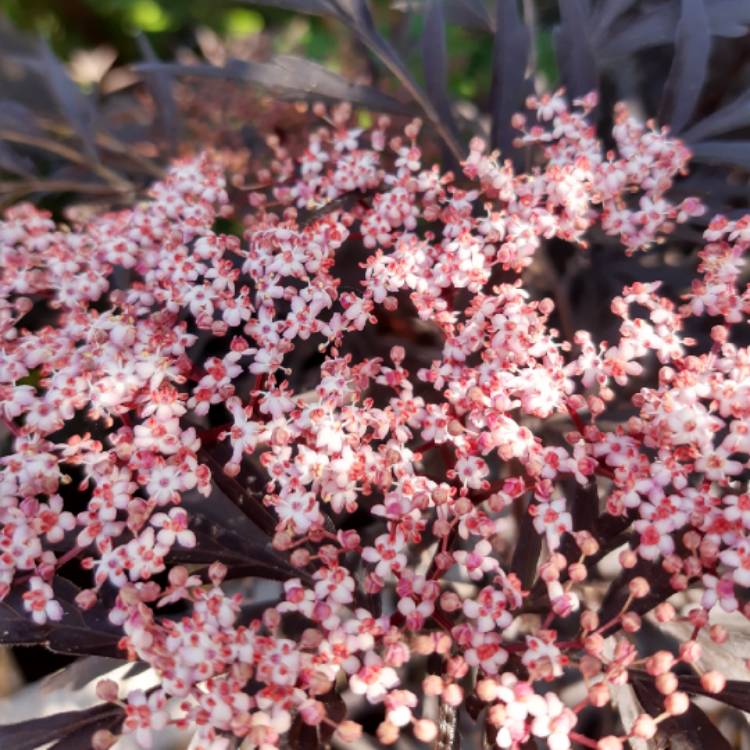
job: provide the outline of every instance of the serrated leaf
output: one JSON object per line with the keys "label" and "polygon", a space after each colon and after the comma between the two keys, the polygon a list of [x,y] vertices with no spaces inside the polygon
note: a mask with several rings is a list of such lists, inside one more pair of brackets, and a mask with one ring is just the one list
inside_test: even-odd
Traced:
{"label": "serrated leaf", "polygon": [[680,19],[676,30],[675,49],[672,65],[663,92],[659,118],[663,124],[670,124],[673,133],[680,133],[691,118],[706,79],[711,48],[711,36],[706,11],[703,0],[682,0]]}
{"label": "serrated leaf", "polygon": [[[110,704],[101,704],[91,708],[78,711],[69,711],[49,716],[8,725],[0,726],[0,747],[16,750],[35,750],[51,742],[58,742],[53,746],[59,750],[90,747],[91,736],[100,729],[115,730],[124,718],[126,713],[122,707]],[[75,740],[78,744],[72,744],[67,740]]]}
{"label": "serrated leaf", "polygon": [[596,64],[588,34],[588,22],[582,0],[560,0],[561,25],[555,30],[554,38],[556,54],[562,80],[569,98],[580,97],[596,89],[598,82]]}
{"label": "serrated leaf", "polygon": [[494,148],[500,148],[503,153],[511,152],[514,133],[511,123],[512,116],[521,106],[523,102],[524,82],[530,47],[530,33],[520,17],[516,0],[496,0],[495,31],[492,60],[492,78],[490,104],[492,120],[491,143]]}

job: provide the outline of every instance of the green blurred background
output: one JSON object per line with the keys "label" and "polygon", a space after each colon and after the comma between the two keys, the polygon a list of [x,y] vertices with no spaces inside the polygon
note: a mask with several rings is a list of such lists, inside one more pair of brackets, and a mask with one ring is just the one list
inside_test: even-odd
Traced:
{"label": "green blurred background", "polygon": [[[117,64],[125,64],[139,59],[135,37],[137,33],[145,33],[157,53],[165,60],[171,60],[180,47],[194,48],[196,30],[206,27],[225,39],[239,39],[260,35],[272,53],[297,54],[319,61],[332,70],[345,73],[346,61],[351,50],[351,36],[335,21],[297,14],[279,9],[219,0],[5,0],[0,6],[17,27],[41,35],[64,61],[77,50],[108,46],[117,53]],[[447,42],[450,59],[450,88],[455,97],[472,99],[480,92],[488,92],[491,75],[491,40],[489,35],[449,25]],[[392,9],[393,0],[371,0],[370,4],[378,24],[397,45],[415,73],[421,70],[421,18],[418,12],[404,14]],[[532,5],[536,23],[535,51],[537,68],[553,86],[557,79],[550,29],[556,21],[556,2],[525,2],[526,10]],[[492,13],[493,1],[486,5]]]}

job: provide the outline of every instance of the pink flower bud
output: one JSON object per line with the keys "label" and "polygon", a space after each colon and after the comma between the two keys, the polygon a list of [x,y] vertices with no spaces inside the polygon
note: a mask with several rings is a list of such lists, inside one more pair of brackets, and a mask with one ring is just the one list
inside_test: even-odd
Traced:
{"label": "pink flower bud", "polygon": [[701,685],[706,691],[713,694],[720,693],[726,685],[726,678],[721,673],[716,670],[712,670],[703,674],[700,679]]}
{"label": "pink flower bud", "polygon": [[655,685],[658,691],[664,695],[669,695],[675,692],[678,686],[678,679],[674,673],[670,672],[666,672],[657,676],[655,681]]}
{"label": "pink flower bud", "polygon": [[657,723],[649,714],[640,714],[636,719],[631,729],[631,734],[635,737],[646,740],[653,738],[657,731]]}
{"label": "pink flower bud", "polygon": [[346,720],[343,721],[337,726],[335,734],[343,743],[351,743],[356,741],[362,737],[362,726],[354,721]]}
{"label": "pink flower bud", "polygon": [[393,744],[398,740],[400,732],[399,728],[391,722],[384,721],[377,727],[376,734],[378,739],[382,744],[387,745]]}
{"label": "pink flower bud", "polygon": [[414,735],[418,740],[425,743],[429,743],[433,741],[437,735],[438,731],[436,724],[432,721],[425,719],[420,719],[415,722],[413,727]]}
{"label": "pink flower bud", "polygon": [[674,716],[683,714],[689,709],[690,701],[686,693],[682,692],[674,692],[666,696],[664,703],[665,709],[670,715]]}
{"label": "pink flower bud", "polygon": [[117,701],[119,696],[119,692],[118,685],[113,680],[103,679],[96,684],[96,694],[99,699],[105,702],[113,703]]}

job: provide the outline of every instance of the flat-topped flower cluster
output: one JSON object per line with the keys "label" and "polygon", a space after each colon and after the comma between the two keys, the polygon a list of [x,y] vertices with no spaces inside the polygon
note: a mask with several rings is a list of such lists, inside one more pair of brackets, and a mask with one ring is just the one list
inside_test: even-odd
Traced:
{"label": "flat-topped flower cluster", "polygon": [[[338,710],[334,697],[382,706],[378,740],[389,745],[404,732],[431,743],[439,732],[431,704],[459,707],[471,693],[486,709],[487,737],[500,748],[520,748],[533,736],[560,750],[575,742],[602,750],[620,748],[628,737],[651,738],[660,722],[689,708],[673,669],[698,661],[697,637],[716,605],[730,612],[745,605],[738,589],[750,585],[750,351],[731,341],[750,313],[750,290],[741,286],[750,239],[750,218],[710,220],[693,284],[678,301],[661,296],[659,283],[632,283],[610,303],[620,334],[608,343],[580,330],[568,341],[550,324],[556,306],[525,281],[545,241],[557,237],[587,250],[586,233],[594,227],[619,240],[626,254],[644,252],[705,209],[696,198],[672,203],[668,191],[690,160],[685,145],[617,108],[611,150],[605,151],[587,118],[597,99],[590,95],[568,107],[561,94],[527,101],[536,122],[516,117],[521,139],[538,157],[533,170],[520,174],[474,140],[460,177],[423,166],[417,121],[394,137],[384,116],[368,132],[351,126],[346,106],[327,113],[302,154],[292,154],[271,137],[272,158],[259,173],[238,236],[217,232],[217,222],[231,212],[220,160],[209,154],[176,163],[143,203],[72,228],[27,204],[9,209],[0,225],[0,416],[9,434],[0,464],[0,598],[20,589],[28,618],[50,627],[66,616],[54,588],[61,567],[78,565],[91,582],[74,600],[85,611],[116,589],[108,620],[122,629],[123,655],[151,666],[160,677],[157,689],[120,696],[113,683],[100,682],[101,698],[126,706],[122,730],[148,749],[167,725],[194,730],[193,750],[277,749],[297,723],[351,742],[363,728]],[[618,520],[634,533],[618,557],[624,570],[650,564],[668,577],[669,591],[701,590],[700,607],[689,614],[695,631],[678,653],[640,654],[625,636],[637,630],[653,583],[634,574],[622,603],[607,619],[581,592],[611,538],[573,523],[571,487],[588,488],[589,514]],[[203,568],[178,562],[201,544],[183,497],[200,493],[203,503],[228,482],[273,520],[266,551],[284,564],[282,597],[259,614],[249,614],[233,557]],[[651,676],[664,699],[661,714],[642,714],[618,736],[586,737],[575,729],[581,710],[609,706],[609,687],[625,683],[636,668]],[[347,344],[386,315],[430,331],[440,347],[429,367],[408,367],[407,340],[384,357],[352,354]],[[527,515],[544,545],[525,584],[499,539],[521,540],[511,518]],[[322,358],[314,387],[296,390],[290,355],[308,339]],[[578,670],[586,682],[585,700],[569,707],[547,685],[566,670]],[[343,284],[337,270],[353,247],[364,253],[358,288]],[[247,496],[242,485],[248,466],[264,476],[263,492]],[[635,389],[626,421],[614,425],[609,409]],[[562,420],[561,440],[544,442],[537,425]],[[707,345],[684,333],[690,320],[703,319]],[[707,671],[700,683],[711,694],[723,688],[723,676]],[[209,469],[206,452],[218,446],[229,458]],[[678,616],[668,602],[655,609],[661,623]],[[93,737],[99,750],[116,738],[104,730]],[[73,475],[79,506],[66,507]],[[415,688],[414,665],[431,665]]]}

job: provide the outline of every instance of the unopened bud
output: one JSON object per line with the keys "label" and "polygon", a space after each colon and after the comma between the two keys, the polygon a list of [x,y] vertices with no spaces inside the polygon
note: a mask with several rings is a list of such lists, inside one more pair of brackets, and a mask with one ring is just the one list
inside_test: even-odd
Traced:
{"label": "unopened bud", "polygon": [[631,734],[635,737],[646,740],[652,739],[655,735],[657,730],[657,723],[649,714],[640,714],[636,719],[631,729]]}
{"label": "unopened bud", "polygon": [[670,715],[674,716],[683,714],[688,710],[690,703],[689,699],[686,693],[682,692],[673,692],[665,698],[664,705],[666,710]]}
{"label": "unopened bud", "polygon": [[713,694],[720,693],[724,688],[726,684],[726,677],[716,670],[712,670],[703,674],[700,679],[701,685],[706,691]]}
{"label": "unopened bud", "polygon": [[438,729],[434,722],[426,719],[420,719],[415,722],[413,728],[414,735],[420,742],[429,743],[433,741],[437,735]]}

